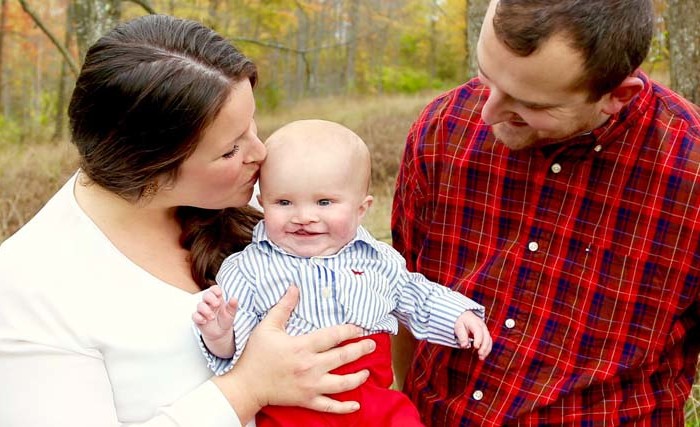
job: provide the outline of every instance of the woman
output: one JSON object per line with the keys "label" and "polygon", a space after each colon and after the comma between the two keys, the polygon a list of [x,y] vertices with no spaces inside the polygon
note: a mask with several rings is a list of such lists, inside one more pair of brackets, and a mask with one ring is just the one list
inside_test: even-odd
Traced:
{"label": "woman", "polygon": [[0,247],[0,426],[105,426],[127,424],[155,426],[234,426],[247,423],[261,407],[269,404],[302,406],[337,413],[356,411],[357,402],[336,402],[322,395],[353,389],[368,377],[365,371],[340,377],[327,372],[374,350],[372,342],[365,341],[333,349],[340,342],[360,335],[359,329],[351,326],[327,329],[306,337],[288,337],[282,329],[299,296],[294,287],[256,330],[238,366],[225,376],[211,378],[191,329],[190,314],[201,297],[195,294],[209,286],[224,256],[246,245],[259,214],[246,207],[266,150],[255,133],[253,89],[257,76],[254,64],[213,31],[197,23],[164,16],[148,16],[120,25],[89,49],[69,106],[72,136],[81,158],[80,169],[31,221]]}

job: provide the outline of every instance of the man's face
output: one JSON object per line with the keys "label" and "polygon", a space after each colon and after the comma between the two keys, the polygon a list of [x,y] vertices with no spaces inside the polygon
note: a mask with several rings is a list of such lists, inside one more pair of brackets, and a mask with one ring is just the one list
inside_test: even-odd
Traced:
{"label": "man's face", "polygon": [[492,126],[496,138],[511,149],[516,150],[567,139],[577,134],[595,129],[605,123],[609,116],[602,111],[604,101],[588,102],[588,91],[576,86],[583,71],[583,62],[580,54],[569,46],[563,36],[555,36],[544,42],[540,48],[527,57],[521,57],[513,53],[497,39],[493,27],[493,18],[496,2],[492,1],[483,24],[477,48],[479,78],[491,90],[482,111],[482,119]]}

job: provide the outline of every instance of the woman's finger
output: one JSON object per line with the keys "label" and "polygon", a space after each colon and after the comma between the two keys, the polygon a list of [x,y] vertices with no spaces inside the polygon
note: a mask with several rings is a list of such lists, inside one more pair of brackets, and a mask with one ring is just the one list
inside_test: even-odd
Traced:
{"label": "woman's finger", "polygon": [[343,401],[345,402],[338,401],[326,396],[319,396],[313,400],[309,406],[309,409],[321,412],[341,414],[345,414],[353,412],[360,408],[360,404],[355,401]]}
{"label": "woman's finger", "polygon": [[314,331],[304,336],[304,338],[308,343],[308,347],[318,352],[323,352],[336,347],[343,342],[351,339],[360,337],[363,329],[355,325],[345,324],[325,328]]}
{"label": "woman's finger", "polygon": [[324,371],[330,371],[346,364],[354,361],[374,351],[376,347],[376,343],[370,339],[366,339],[361,341],[348,344],[328,350],[322,352],[317,355],[317,366]]}
{"label": "woman's finger", "polygon": [[259,327],[265,325],[271,326],[277,329],[284,330],[291,314],[298,303],[299,299],[299,290],[294,284],[288,288],[286,292],[278,302],[277,304],[270,309],[268,313],[262,321]]}
{"label": "woman's finger", "polygon": [[354,373],[341,375],[327,373],[317,382],[317,393],[325,395],[330,394],[334,394],[352,390],[356,388],[367,380],[369,376],[369,371],[365,369]]}

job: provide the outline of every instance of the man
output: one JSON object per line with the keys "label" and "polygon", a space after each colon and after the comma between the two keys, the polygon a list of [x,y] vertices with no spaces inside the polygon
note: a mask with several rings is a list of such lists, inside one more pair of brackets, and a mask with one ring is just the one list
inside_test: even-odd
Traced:
{"label": "man", "polygon": [[491,0],[477,46],[479,77],[431,101],[411,129],[398,178],[392,220],[394,245],[407,258],[408,267],[473,298],[486,307],[487,323],[495,339],[491,355],[483,362],[469,354],[425,343],[418,344],[404,387],[428,426],[505,425],[638,425],[683,426],[683,406],[691,388],[700,349],[700,114],[695,106],[650,79],[638,69],[648,51],[653,29],[653,8],[650,0]]}

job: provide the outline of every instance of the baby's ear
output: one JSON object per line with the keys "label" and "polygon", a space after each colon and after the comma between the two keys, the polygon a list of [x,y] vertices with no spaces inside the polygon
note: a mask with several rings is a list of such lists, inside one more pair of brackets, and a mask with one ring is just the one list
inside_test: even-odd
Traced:
{"label": "baby's ear", "polygon": [[358,215],[359,213],[359,218],[362,219],[365,215],[371,206],[373,202],[373,196],[369,195],[367,195],[360,205]]}

